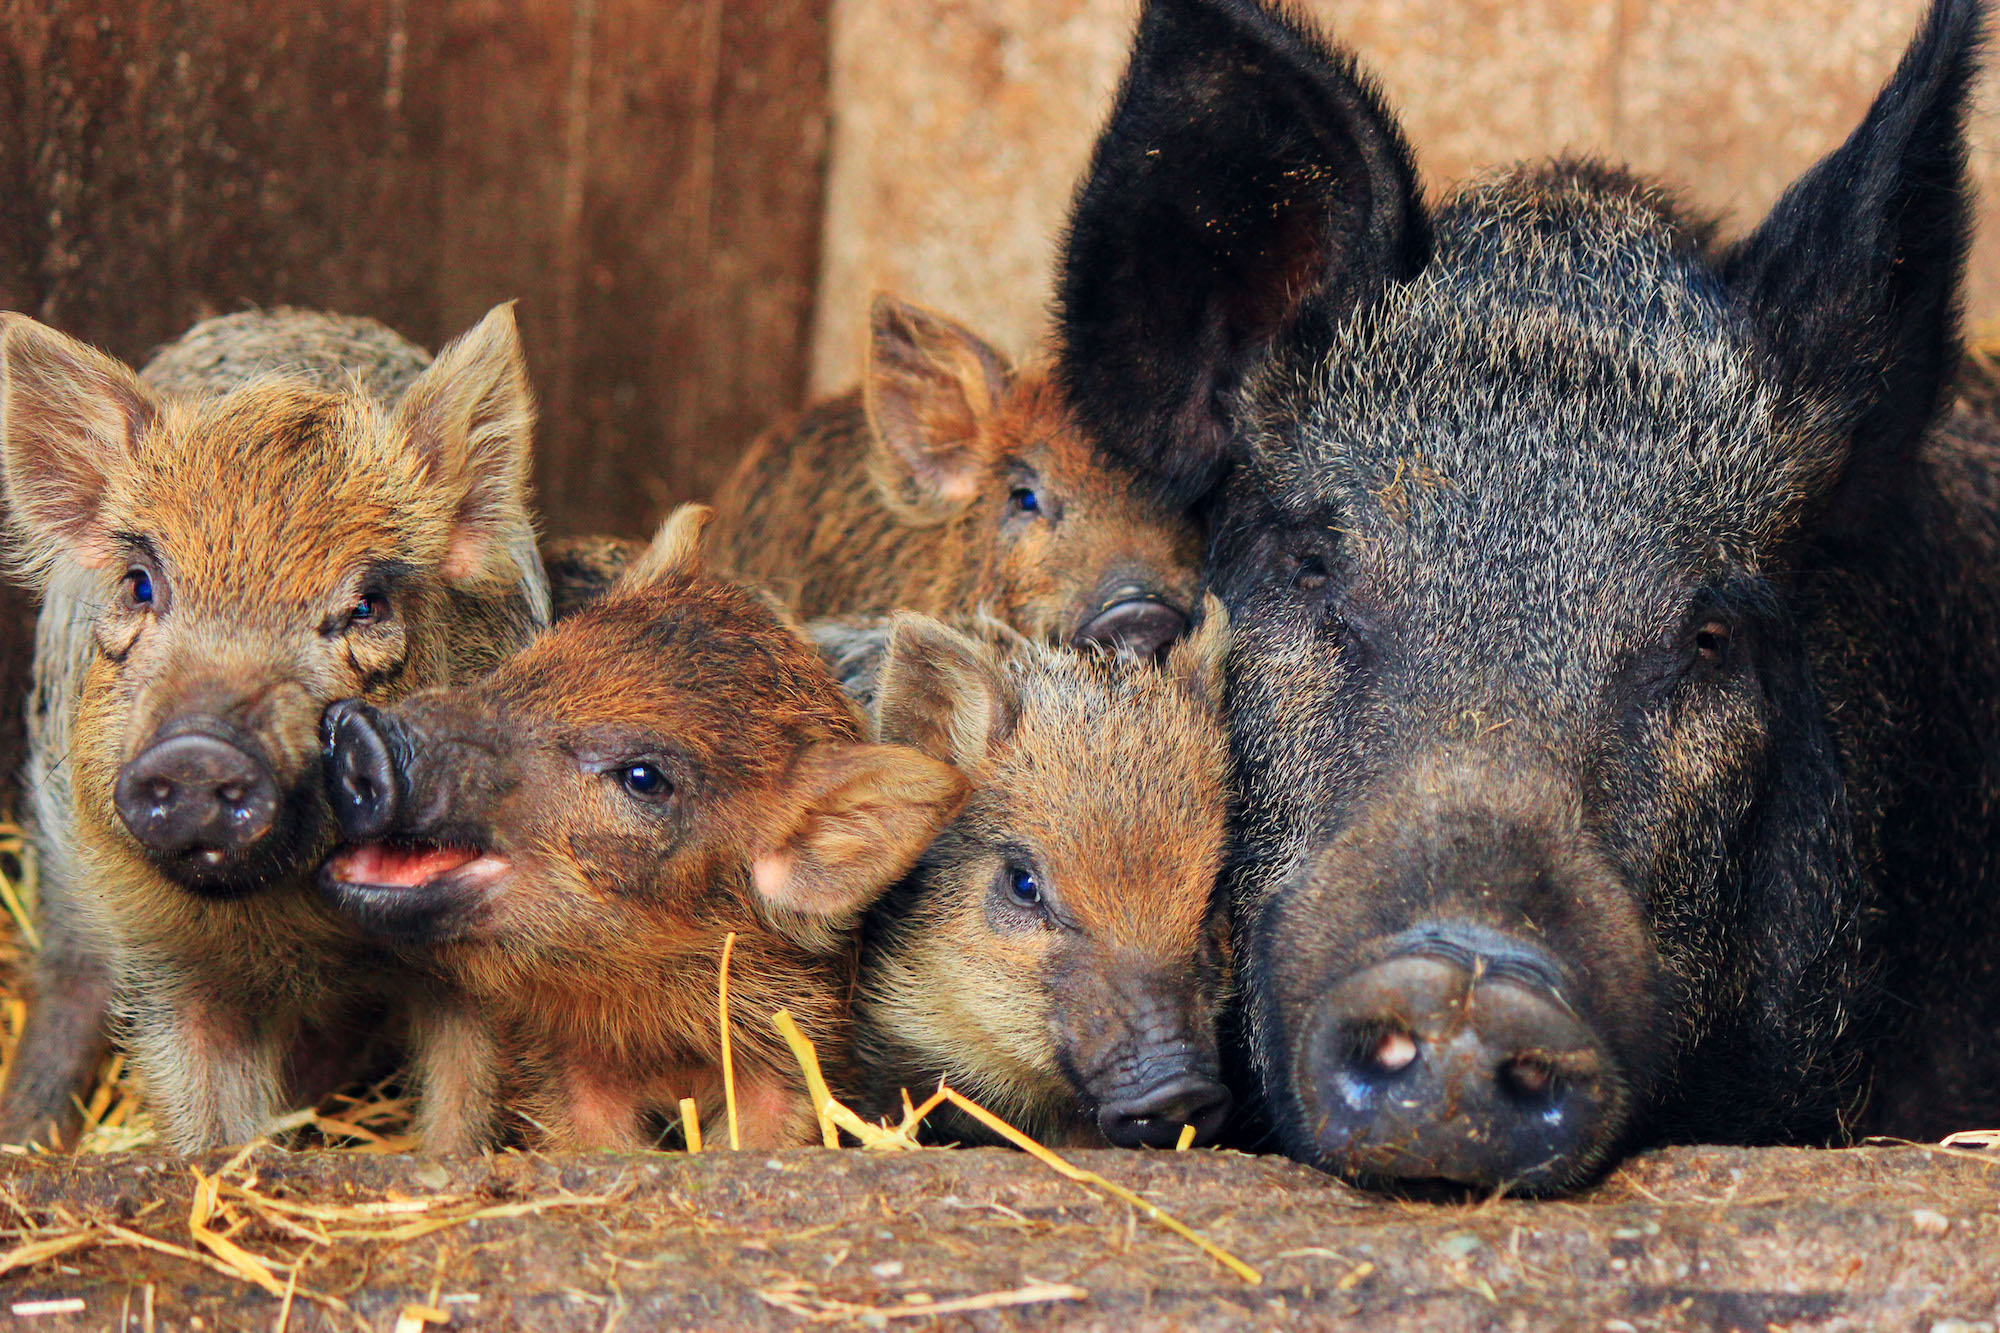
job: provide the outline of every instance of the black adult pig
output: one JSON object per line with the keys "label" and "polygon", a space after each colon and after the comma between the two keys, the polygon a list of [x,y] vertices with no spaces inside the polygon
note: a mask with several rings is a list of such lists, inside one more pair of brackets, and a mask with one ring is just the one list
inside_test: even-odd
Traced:
{"label": "black adult pig", "polygon": [[1440,1179],[1547,1191],[1575,1185],[1622,1148],[1664,1139],[1824,1142],[1867,1131],[1926,1137],[2000,1114],[2000,906],[1994,813],[2000,801],[2000,611],[1996,444],[1968,417],[1938,421],[1957,349],[1956,310],[1968,225],[1963,126],[1984,15],[1978,0],[1939,0],[1895,76],[1848,142],[1800,180],[1749,236],[1726,246],[1659,187],[1612,167],[1574,160],[1502,171],[1429,208],[1400,131],[1354,63],[1290,16],[1245,0],[1154,0],[1074,214],[1060,287],[1066,386],[1090,430],[1179,501],[1212,505],[1211,579],[1235,623],[1231,721],[1242,799],[1235,878],[1249,1048],[1278,1140],[1290,1154],[1366,1181]]}

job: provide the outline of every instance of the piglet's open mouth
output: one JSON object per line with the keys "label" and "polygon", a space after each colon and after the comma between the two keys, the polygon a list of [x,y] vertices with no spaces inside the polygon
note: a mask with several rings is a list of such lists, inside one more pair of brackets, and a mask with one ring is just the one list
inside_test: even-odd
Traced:
{"label": "piglet's open mouth", "polygon": [[420,843],[366,843],[343,848],[325,861],[319,884],[328,901],[366,931],[408,941],[436,941],[462,934],[478,916],[488,890],[503,880],[512,868],[506,859],[474,848]]}
{"label": "piglet's open mouth", "polygon": [[485,858],[474,849],[425,845],[401,846],[387,844],[370,844],[343,850],[330,859],[328,868],[333,877],[343,882],[390,888],[421,888],[444,876]]}

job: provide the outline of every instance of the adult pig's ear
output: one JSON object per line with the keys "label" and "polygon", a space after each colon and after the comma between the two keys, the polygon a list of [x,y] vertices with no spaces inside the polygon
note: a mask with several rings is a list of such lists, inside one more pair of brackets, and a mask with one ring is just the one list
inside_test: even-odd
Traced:
{"label": "adult pig's ear", "polygon": [[753,855],[752,876],[759,902],[774,925],[797,942],[818,950],[836,949],[864,911],[908,870],[963,802],[968,789],[965,778],[949,766],[902,746],[849,744],[817,746],[797,767],[782,805],[789,815]]}
{"label": "adult pig's ear", "polygon": [[880,672],[876,700],[877,735],[882,742],[909,746],[938,760],[976,773],[991,750],[1011,732],[1015,715],[1011,695],[996,665],[995,651],[930,617],[901,613],[894,618],[887,655]]}
{"label": "adult pig's ear", "polygon": [[1058,376],[1086,427],[1110,456],[1152,480],[1168,503],[1190,505],[1212,489],[1231,460],[1239,386],[1279,339],[1311,318],[1322,329],[1392,282],[1411,278],[1429,260],[1431,235],[1414,164],[1397,124],[1353,61],[1285,11],[1253,0],[1149,0],[1142,12],[1130,63],[1073,205],[1058,277]]}
{"label": "adult pig's ear", "polygon": [[1231,640],[1231,627],[1227,611],[1212,592],[1203,596],[1199,627],[1169,650],[1164,669],[1169,677],[1178,681],[1204,707],[1218,712],[1225,702],[1226,662]]}
{"label": "adult pig's ear", "polygon": [[976,495],[991,466],[978,450],[979,431],[1007,390],[1011,372],[1005,358],[968,329],[940,315],[880,293],[873,304],[864,397],[872,437],[868,463],[871,478],[883,502],[909,523],[936,523],[963,509]]}
{"label": "adult pig's ear", "polygon": [[705,530],[716,514],[712,507],[690,502],[677,507],[660,526],[650,544],[632,560],[619,580],[620,587],[640,587],[674,577],[693,578],[704,569]]}
{"label": "adult pig's ear", "polygon": [[523,553],[534,551],[528,495],[535,408],[511,301],[495,307],[475,327],[447,346],[408,390],[396,408],[394,423],[404,440],[423,459],[432,481],[447,493],[455,506],[443,569],[446,578],[458,583],[513,582],[520,578]]}
{"label": "adult pig's ear", "polygon": [[1979,0],[1937,0],[1899,66],[1848,140],[1791,186],[1756,230],[1723,258],[1723,279],[1755,319],[1781,367],[1807,399],[1833,408],[1841,450],[1835,457],[1805,460],[1838,484],[1829,493],[1833,524],[1850,527],[1883,495],[1895,493],[1894,475],[1912,456],[1943,403],[1958,351],[1958,302],[1972,219],[1965,130],[1981,48],[1985,14]]}
{"label": "adult pig's ear", "polygon": [[131,369],[102,353],[20,314],[0,311],[0,473],[9,520],[16,539],[15,565],[28,583],[39,587],[59,560],[97,568],[117,558],[117,547],[103,520],[102,504],[112,480],[130,467],[138,441],[158,416],[159,402]]}

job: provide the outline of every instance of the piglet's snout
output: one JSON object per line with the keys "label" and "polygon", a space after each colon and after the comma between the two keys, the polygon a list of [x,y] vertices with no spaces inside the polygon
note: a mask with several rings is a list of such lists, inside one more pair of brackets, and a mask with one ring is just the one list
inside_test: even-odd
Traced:
{"label": "piglet's snout", "polygon": [[1231,1094],[1214,1077],[1191,1072],[1155,1085],[1139,1096],[1099,1107],[1098,1125],[1108,1141],[1118,1147],[1175,1147],[1185,1127],[1193,1127],[1195,1144],[1211,1142],[1220,1132],[1234,1103]]}
{"label": "piglet's snout", "polygon": [[361,842],[383,838],[396,827],[403,799],[402,785],[383,719],[376,710],[358,699],[337,702],[327,709],[322,723],[327,792],[342,834],[349,841]]}
{"label": "piglet's snout", "polygon": [[1188,616],[1147,585],[1126,582],[1105,590],[1098,599],[1097,608],[1078,629],[1071,640],[1074,647],[1102,647],[1146,657],[1158,656],[1188,630]]}
{"label": "piglet's snout", "polygon": [[1097,1104],[1098,1129],[1116,1147],[1175,1147],[1185,1127],[1193,1127],[1197,1144],[1210,1142],[1223,1130],[1234,1101],[1219,1079],[1213,1025],[1190,1012],[1189,997],[1170,992],[1147,994],[1153,987],[1124,988],[1121,1020],[1110,1024],[1109,1040],[1085,1090]]}
{"label": "piglet's snout", "polygon": [[157,854],[219,863],[261,841],[273,828],[280,803],[277,781],[268,763],[245,745],[204,730],[184,730],[151,743],[120,770],[112,797],[121,820],[142,845]]}

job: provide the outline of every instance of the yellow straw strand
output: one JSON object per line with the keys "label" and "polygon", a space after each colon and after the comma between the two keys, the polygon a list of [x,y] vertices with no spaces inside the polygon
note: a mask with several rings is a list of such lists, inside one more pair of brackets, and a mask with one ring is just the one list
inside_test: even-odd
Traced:
{"label": "yellow straw strand", "polygon": [[31,951],[38,951],[41,946],[39,934],[30,911],[22,899],[13,881],[5,873],[0,873],[0,903],[12,919],[21,938]]}
{"label": "yellow straw strand", "polygon": [[839,1127],[854,1136],[865,1149],[903,1151],[920,1149],[920,1145],[902,1131],[870,1124],[836,1099],[830,1099],[825,1106],[825,1112]]}
{"label": "yellow straw strand", "polygon": [[699,1154],[702,1150],[701,1132],[697,1103],[691,1098],[683,1098],[678,1101],[686,1146],[686,1152]]}
{"label": "yellow straw strand", "polygon": [[736,1095],[733,1076],[733,1052],[729,1017],[728,988],[730,961],[737,932],[731,931],[726,935],[720,958],[718,993],[719,1018],[721,1030],[721,1056],[729,1146],[732,1151],[740,1150],[740,1141]]}
{"label": "yellow straw strand", "polygon": [[1191,1125],[1183,1125],[1176,1144],[1175,1151],[1185,1151],[1192,1146],[1196,1133],[1195,1127]]}
{"label": "yellow straw strand", "polygon": [[121,1052],[114,1055],[101,1075],[98,1084],[88,1105],[84,1107],[84,1126],[90,1128],[99,1125],[110,1108],[117,1089],[118,1080],[122,1073],[125,1055]]}
{"label": "yellow straw strand", "polygon": [[1261,1284],[1261,1273],[1234,1255],[1207,1240],[1141,1196],[1094,1173],[1075,1166],[989,1111],[954,1091],[943,1088],[944,1096],[951,1104],[1063,1175],[1078,1183],[1097,1187],[1137,1208],[1169,1230],[1192,1242],[1251,1285]]}
{"label": "yellow straw strand", "polygon": [[806,1086],[820,1126],[824,1148],[839,1148],[838,1132],[826,1109],[832,1099],[813,1045],[800,1030],[788,1010],[780,1008],[771,1015],[771,1023],[785,1039],[801,1068]]}
{"label": "yellow straw strand", "polygon": [[939,1089],[923,1102],[913,1107],[909,1105],[906,1088],[904,1091],[905,1119],[900,1131],[912,1138],[928,1115],[945,1102],[944,1088],[941,1081]]}

